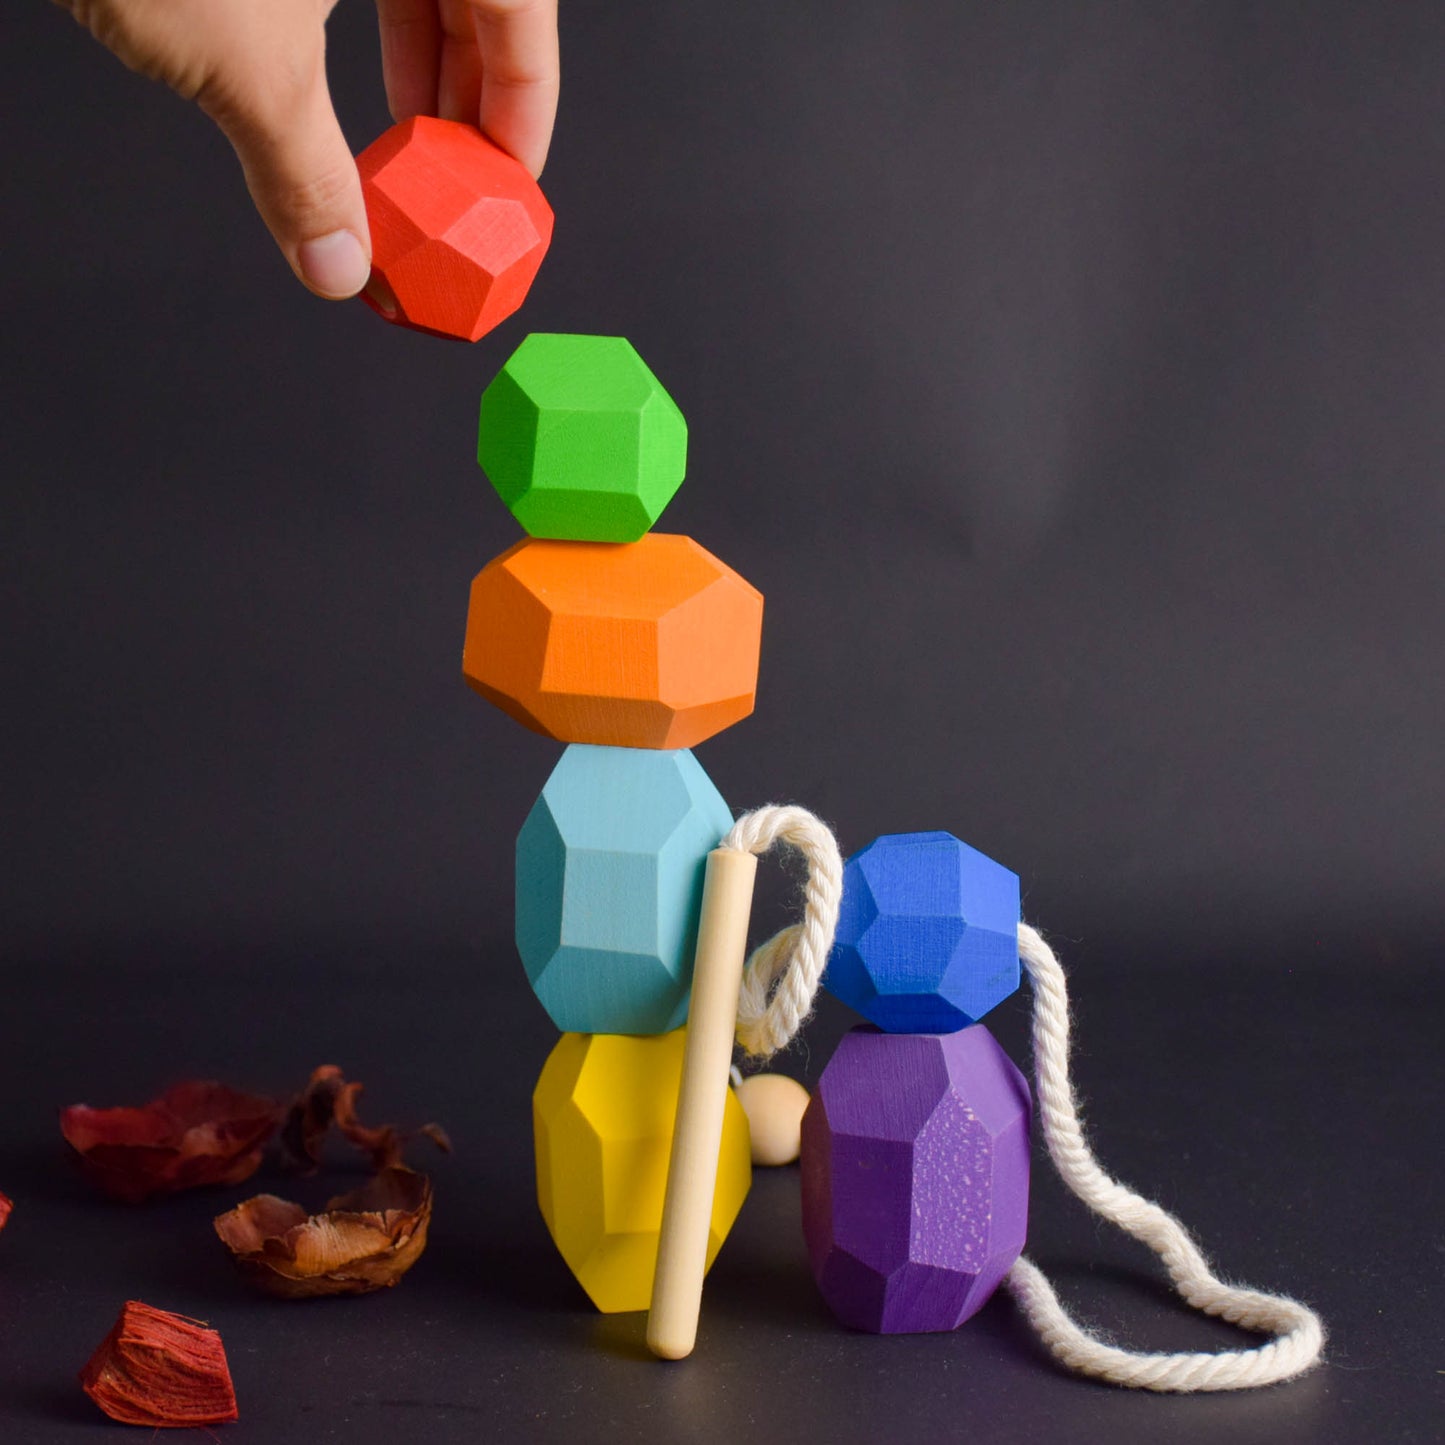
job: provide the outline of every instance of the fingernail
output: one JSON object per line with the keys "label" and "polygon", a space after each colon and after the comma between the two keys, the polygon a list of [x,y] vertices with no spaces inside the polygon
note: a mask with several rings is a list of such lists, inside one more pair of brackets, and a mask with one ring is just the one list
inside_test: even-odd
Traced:
{"label": "fingernail", "polygon": [[334,299],[344,299],[355,295],[365,286],[371,267],[360,240],[350,230],[340,230],[302,243],[298,249],[298,260],[301,272],[308,285],[323,296]]}

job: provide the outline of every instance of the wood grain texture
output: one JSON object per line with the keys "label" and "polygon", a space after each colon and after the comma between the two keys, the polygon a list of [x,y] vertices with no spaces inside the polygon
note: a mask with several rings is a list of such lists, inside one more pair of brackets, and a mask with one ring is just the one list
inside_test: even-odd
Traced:
{"label": "wood grain texture", "polygon": [[[538,1199],[545,1222],[563,1259],[597,1308],[606,1313],[647,1308],[651,1295],[686,1036],[686,1029],[652,1037],[564,1034],[549,1056],[534,1091],[533,1109]],[[708,1223],[707,1262],[710,1266],[736,1218],[751,1183],[747,1125],[743,1110],[728,1091],[718,1149],[716,1182]]]}
{"label": "wood grain texture", "polygon": [[825,1071],[802,1123],[803,1228],[816,1281],[832,1312],[847,1326],[884,1334],[952,1330],[982,1307],[1023,1248],[1027,1226],[1030,1095],[1026,1081],[982,1024],[944,1035],[888,1035],[865,1025],[845,1037]]}
{"label": "wood grain texture", "polygon": [[374,273],[396,299],[397,314],[388,317],[369,294],[364,297],[373,309],[398,325],[474,342],[521,306],[544,258],[553,233],[553,213],[536,182],[521,164],[469,125],[419,115],[392,127],[357,157],[372,239]]}
{"label": "wood grain texture", "polygon": [[487,565],[472,583],[463,659],[464,677],[475,690],[531,729],[565,742],[656,749],[690,748],[750,714],[755,703],[763,606],[761,593],[689,537],[653,533],[626,545],[525,539]]}

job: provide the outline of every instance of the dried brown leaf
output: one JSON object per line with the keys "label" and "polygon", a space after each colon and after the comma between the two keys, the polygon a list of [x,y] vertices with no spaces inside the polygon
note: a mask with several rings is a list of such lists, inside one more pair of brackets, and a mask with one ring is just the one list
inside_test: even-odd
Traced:
{"label": "dried brown leaf", "polygon": [[424,1136],[444,1152],[451,1152],[450,1139],[439,1125],[432,1123],[413,1131],[403,1131],[394,1125],[366,1126],[358,1118],[357,1103],[364,1087],[359,1081],[347,1082],[339,1066],[327,1065],[315,1069],[306,1087],[290,1107],[282,1131],[283,1147],[308,1174],[319,1168],[325,1140],[332,1125],[353,1145],[370,1157],[373,1169],[382,1170],[401,1164],[405,1146],[413,1137]]}
{"label": "dried brown leaf", "polygon": [[330,1200],[324,1211],[309,1217],[301,1206],[266,1194],[250,1199],[215,1220],[215,1230],[246,1275],[266,1291],[288,1298],[363,1293],[394,1285],[424,1251],[432,1208],[432,1186],[426,1176],[393,1164],[358,1189]]}

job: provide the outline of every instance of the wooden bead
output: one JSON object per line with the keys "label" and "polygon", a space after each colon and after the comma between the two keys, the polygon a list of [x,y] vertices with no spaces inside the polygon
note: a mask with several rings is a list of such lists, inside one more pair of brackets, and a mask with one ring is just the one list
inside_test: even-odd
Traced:
{"label": "wooden bead", "polygon": [[567,1032],[649,1034],[674,1029],[686,1020],[706,857],[732,826],[732,813],[691,752],[573,746],[560,759],[519,833],[516,851],[516,943],[530,982],[556,1027]]}
{"label": "wooden bead", "polygon": [[477,459],[500,496],[529,535],[555,539],[612,542],[635,542],[652,527],[684,478],[688,427],[680,411],[627,339],[607,336],[534,334],[527,337],[482,394]]}
{"label": "wooden bead", "polygon": [[392,127],[357,157],[372,238],[374,279],[395,298],[396,314],[388,317],[370,293],[364,298],[381,315],[403,326],[474,342],[516,310],[525,298],[550,243],[554,214],[527,169],[470,125],[418,115]]}
{"label": "wooden bead", "polygon": [[825,1071],[803,1121],[801,1178],[804,1231],[814,1275],[826,1302],[842,1324],[880,1334],[952,1330],[981,1308],[1023,1249],[1027,1225],[1030,1096],[1025,1080],[982,1024],[944,1035],[885,1034],[864,1026],[845,1037]]}
{"label": "wooden bead", "polygon": [[829,991],[884,1030],[901,1033],[947,1033],[975,1022],[1018,988],[1019,885],[1017,876],[945,831],[882,836],[848,860],[836,939],[823,980]]}
{"label": "wooden bead", "polygon": [[652,532],[637,542],[625,545],[526,539],[490,563],[473,581],[463,658],[463,674],[473,688],[526,726],[561,741],[635,748],[688,749],[751,713],[756,691],[763,599],[745,580],[690,538]]}
{"label": "wooden bead", "polygon": [[800,1155],[801,1124],[810,1096],[800,1083],[785,1075],[764,1073],[746,1077],[737,1085],[735,1091],[749,1121],[752,1163],[761,1166],[782,1166],[796,1161]]}
{"label": "wooden bead", "polygon": [[[651,1296],[686,1030],[650,1037],[564,1034],[548,1058],[533,1094],[533,1110],[538,1196],[542,1214],[560,1254],[597,1308],[604,1312],[647,1309]],[[726,1103],[706,1258],[710,1266],[736,1218],[751,1182],[746,1119],[740,1105],[730,1096]]]}

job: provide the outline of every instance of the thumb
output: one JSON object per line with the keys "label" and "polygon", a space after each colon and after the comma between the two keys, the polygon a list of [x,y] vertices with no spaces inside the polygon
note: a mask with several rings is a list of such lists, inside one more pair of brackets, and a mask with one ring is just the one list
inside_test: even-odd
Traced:
{"label": "thumb", "polygon": [[353,296],[365,286],[370,272],[370,238],[360,181],[352,154],[339,126],[328,91],[321,53],[312,65],[279,79],[273,72],[259,84],[226,89],[211,86],[197,99],[227,136],[239,157],[253,202],[295,274],[314,293],[333,300]]}

